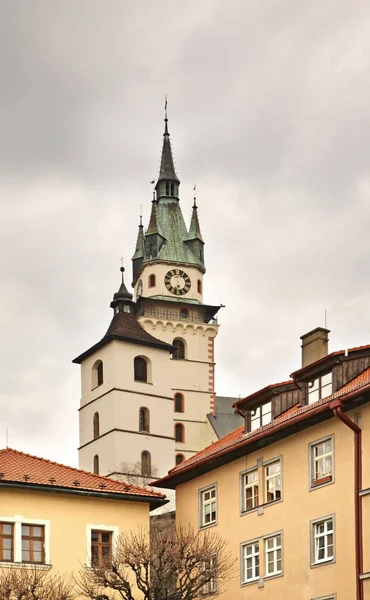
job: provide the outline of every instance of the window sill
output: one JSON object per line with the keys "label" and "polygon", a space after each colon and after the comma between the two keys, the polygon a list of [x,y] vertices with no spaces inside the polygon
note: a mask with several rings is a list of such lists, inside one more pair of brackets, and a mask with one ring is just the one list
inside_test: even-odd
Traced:
{"label": "window sill", "polygon": [[335,561],[334,557],[329,559],[328,559],[317,562],[315,562],[311,564],[311,568],[315,568],[323,566],[333,564],[331,563],[335,563]]}
{"label": "window sill", "polygon": [[281,577],[283,576],[283,572],[282,571],[278,571],[270,574],[265,575],[263,578],[264,581],[267,580],[277,577]]}
{"label": "window sill", "polygon": [[52,564],[36,563],[16,562],[0,561],[0,567],[3,568],[18,568],[16,569],[23,568],[28,569],[45,570],[49,570],[52,568]]}
{"label": "window sill", "polygon": [[217,526],[217,522],[218,521],[214,522],[204,525],[200,525],[199,530],[204,530],[212,527]]}
{"label": "window sill", "polygon": [[240,511],[240,516],[244,516],[245,515],[259,510],[257,509],[264,509],[269,506],[277,504],[283,501],[283,498],[279,498],[279,499],[259,505],[253,508],[246,510],[244,510]]}
{"label": "window sill", "polygon": [[329,476],[316,481],[311,481],[310,490],[311,491],[320,488],[330,485],[334,483],[333,476]]}
{"label": "window sill", "polygon": [[260,578],[258,577],[246,581],[242,581],[241,584],[242,587],[247,586],[249,585],[258,583]]}
{"label": "window sill", "polygon": [[145,381],[134,379],[134,382],[137,383],[141,383],[150,385],[154,385],[153,384],[152,382]]}

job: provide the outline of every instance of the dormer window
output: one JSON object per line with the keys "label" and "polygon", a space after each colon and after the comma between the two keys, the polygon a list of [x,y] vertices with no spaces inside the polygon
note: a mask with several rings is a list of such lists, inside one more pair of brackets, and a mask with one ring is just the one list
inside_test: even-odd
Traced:
{"label": "dormer window", "polygon": [[308,383],[308,404],[311,404],[321,399],[329,397],[332,393],[332,372],[329,372]]}
{"label": "dormer window", "polygon": [[250,431],[254,431],[259,428],[271,422],[272,418],[272,409],[271,402],[269,402],[257,407],[251,411],[250,415],[251,422],[251,426]]}

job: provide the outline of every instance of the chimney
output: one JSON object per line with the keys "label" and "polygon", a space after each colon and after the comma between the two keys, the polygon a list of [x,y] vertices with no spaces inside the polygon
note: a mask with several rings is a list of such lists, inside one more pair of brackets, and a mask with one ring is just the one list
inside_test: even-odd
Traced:
{"label": "chimney", "polygon": [[329,339],[328,336],[330,330],[318,326],[317,328],[301,336],[302,344],[302,368],[322,358],[328,354],[328,343]]}

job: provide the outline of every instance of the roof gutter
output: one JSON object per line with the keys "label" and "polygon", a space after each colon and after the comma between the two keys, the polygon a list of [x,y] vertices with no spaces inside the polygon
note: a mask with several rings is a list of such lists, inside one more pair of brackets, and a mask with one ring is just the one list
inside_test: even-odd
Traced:
{"label": "roof gutter", "polygon": [[355,542],[356,576],[356,600],[363,600],[364,596],[362,575],[363,573],[363,538],[362,515],[362,499],[360,495],[362,488],[362,431],[360,427],[345,414],[343,413],[341,400],[338,399],[329,404],[335,416],[339,418],[342,422],[354,432],[354,497],[355,519]]}
{"label": "roof gutter", "polygon": [[139,496],[132,494],[126,494],[110,492],[97,491],[75,488],[64,488],[60,486],[52,486],[40,484],[16,482],[12,481],[0,480],[0,487],[4,486],[15,489],[34,491],[40,491],[48,493],[67,494],[78,495],[83,496],[117,500],[122,501],[132,501],[150,504],[150,510],[157,508],[168,503],[170,501],[165,498],[156,498],[149,496]]}

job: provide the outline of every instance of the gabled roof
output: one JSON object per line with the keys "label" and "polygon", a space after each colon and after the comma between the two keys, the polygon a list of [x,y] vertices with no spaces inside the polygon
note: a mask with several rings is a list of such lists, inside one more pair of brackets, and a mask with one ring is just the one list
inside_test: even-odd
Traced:
{"label": "gabled roof", "polygon": [[256,400],[260,400],[269,398],[275,394],[283,390],[292,389],[298,388],[293,380],[289,380],[284,382],[279,383],[271,384],[253,393],[248,396],[237,401],[233,406],[236,410],[244,404],[248,404]]}
{"label": "gabled roof", "polygon": [[[323,419],[331,413],[330,406],[333,401],[339,399],[346,402],[354,397],[370,392],[370,367],[365,371],[346,384],[332,395],[309,405],[293,407],[268,424],[250,433],[245,433],[244,424],[223,438],[171,469],[168,475],[152,484],[158,487],[175,487],[176,485],[231,461],[246,453],[248,445],[254,449],[272,443],[278,439],[277,434],[286,429],[286,435],[294,433],[310,423],[318,422],[321,413]],[[300,428],[299,423],[303,423]]]}
{"label": "gabled roof", "polygon": [[141,325],[133,313],[119,312],[114,315],[109,327],[104,337],[99,342],[77,357],[71,362],[80,364],[86,358],[108,343],[113,340],[117,340],[130,342],[136,344],[154,347],[172,352],[173,346],[149,334]]}
{"label": "gabled roof", "polygon": [[333,352],[321,358],[316,361],[298,369],[289,375],[294,379],[300,379],[304,377],[306,373],[310,373],[310,371],[319,366],[336,358],[343,357],[349,354],[366,351],[370,352],[370,345],[365,345],[361,346],[355,347],[345,350],[342,350]]}
{"label": "gabled roof", "polygon": [[47,460],[9,448],[0,449],[0,487],[15,487],[39,489],[50,492],[61,492],[95,496],[143,502],[148,502],[154,507],[165,504],[165,496],[160,493],[106,477]]}

